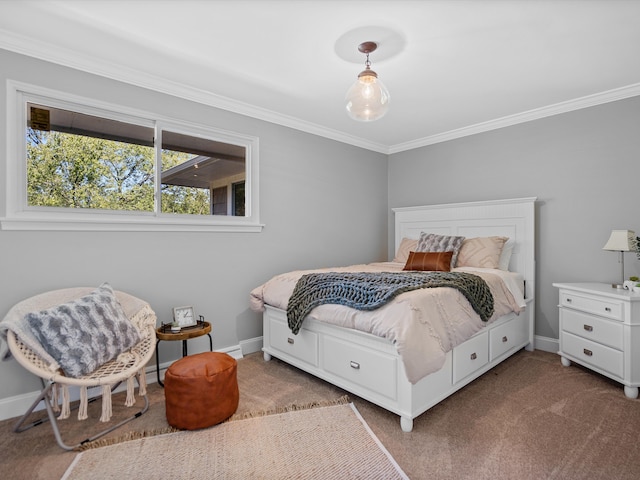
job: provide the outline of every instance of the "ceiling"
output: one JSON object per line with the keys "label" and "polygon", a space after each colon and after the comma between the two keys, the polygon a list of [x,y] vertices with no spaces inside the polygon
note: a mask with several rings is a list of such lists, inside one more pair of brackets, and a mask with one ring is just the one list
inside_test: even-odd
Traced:
{"label": "ceiling", "polygon": [[[342,1],[90,0],[1,0],[0,5],[0,48],[26,54],[323,136],[384,153],[392,153],[640,94],[640,0],[524,0]],[[364,56],[356,50],[362,41],[377,41],[380,48],[370,55],[372,66],[391,93],[390,113],[378,121],[362,123],[349,118],[344,109],[344,95],[364,66]]]}

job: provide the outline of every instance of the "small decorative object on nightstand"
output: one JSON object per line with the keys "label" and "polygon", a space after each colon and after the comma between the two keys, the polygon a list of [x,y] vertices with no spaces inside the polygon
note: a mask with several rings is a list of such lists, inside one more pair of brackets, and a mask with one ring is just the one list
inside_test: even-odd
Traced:
{"label": "small decorative object on nightstand", "polygon": [[610,284],[598,283],[553,283],[559,289],[560,337],[560,353],[562,365],[569,367],[573,361],[623,384],[625,395],[630,398],[638,398],[640,382],[640,294],[622,289],[612,290]]}

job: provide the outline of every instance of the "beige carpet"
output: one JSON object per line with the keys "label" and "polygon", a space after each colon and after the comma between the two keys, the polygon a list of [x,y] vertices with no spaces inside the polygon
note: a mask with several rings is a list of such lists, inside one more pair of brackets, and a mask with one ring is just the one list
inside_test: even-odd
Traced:
{"label": "beige carpet", "polygon": [[160,478],[183,479],[332,479],[336,478],[363,479],[408,479],[362,418],[353,403],[302,409],[290,409],[286,412],[236,419],[207,429],[163,434],[87,450],[79,454],[64,475],[62,480],[107,479],[156,479]]}
{"label": "beige carpet", "polygon": [[[562,367],[557,353],[521,351],[416,419],[412,433],[402,432],[398,416],[353,395],[348,396],[369,426],[411,480],[511,480],[515,479],[576,480],[637,480],[640,476],[640,399],[626,399],[621,385],[584,368],[576,366]],[[265,363],[260,352],[246,356],[238,362],[238,380],[241,394],[238,414],[275,409],[292,404],[301,405],[334,401],[344,395],[344,391],[275,359]],[[76,456],[77,452],[64,452],[55,442],[50,425],[44,424],[20,434],[11,432],[15,419],[0,421],[0,478],[15,480],[59,480]],[[150,409],[146,414],[110,434],[107,438],[116,438],[133,431],[137,434],[162,430],[168,427],[165,416],[164,389],[152,382],[149,386]],[[73,418],[60,422],[64,437],[70,442],[80,441],[104,426],[95,421],[100,415],[100,401],[89,405],[90,420],[79,422]],[[128,414],[122,393],[114,396],[114,415]]]}

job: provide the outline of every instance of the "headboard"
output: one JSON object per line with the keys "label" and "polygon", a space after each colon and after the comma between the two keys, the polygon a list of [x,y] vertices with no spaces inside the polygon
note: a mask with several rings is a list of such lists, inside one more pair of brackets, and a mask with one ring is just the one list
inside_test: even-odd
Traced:
{"label": "headboard", "polygon": [[484,236],[505,236],[514,242],[514,246],[509,269],[521,273],[525,280],[525,298],[534,299],[535,279],[535,197],[524,198],[422,206],[397,208],[392,209],[395,215],[395,251],[397,251],[403,237],[417,239],[422,232],[444,235],[460,235],[470,238]]}

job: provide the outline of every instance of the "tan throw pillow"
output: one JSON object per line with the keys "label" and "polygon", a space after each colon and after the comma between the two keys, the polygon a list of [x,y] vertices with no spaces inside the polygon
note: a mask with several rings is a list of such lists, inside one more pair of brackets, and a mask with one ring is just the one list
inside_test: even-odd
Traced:
{"label": "tan throw pillow", "polygon": [[456,267],[473,267],[497,269],[499,268],[500,255],[508,237],[494,236],[489,237],[480,237],[465,239],[459,252]]}
{"label": "tan throw pillow", "polygon": [[453,251],[439,252],[417,252],[411,251],[407,261],[403,270],[426,271],[450,271],[451,260],[453,255]]}
{"label": "tan throw pillow", "polygon": [[393,262],[402,263],[406,263],[409,256],[410,251],[415,251],[418,241],[419,240],[415,239],[403,238],[397,252]]}

